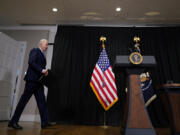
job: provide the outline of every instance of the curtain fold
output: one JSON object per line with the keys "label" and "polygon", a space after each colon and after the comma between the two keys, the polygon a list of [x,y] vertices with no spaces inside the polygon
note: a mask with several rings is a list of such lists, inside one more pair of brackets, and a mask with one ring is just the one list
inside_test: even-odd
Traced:
{"label": "curtain fold", "polygon": [[[76,124],[99,125],[103,125],[104,121],[108,125],[121,125],[123,117],[125,104],[126,94],[125,92],[127,75],[122,71],[116,72],[115,75],[119,99],[117,103],[108,111],[104,115],[104,111],[92,90],[89,84],[93,70],[102,49],[99,39],[102,35],[108,39],[105,43],[107,53],[111,64],[113,67],[116,55],[130,55],[129,49],[134,45],[133,38],[135,35],[141,37],[140,46],[143,55],[154,55],[157,62],[157,66],[150,70],[154,88],[158,85],[164,83],[169,80],[172,80],[176,83],[180,82],[180,42],[179,38],[180,32],[180,27],[144,27],[140,28],[128,27],[89,27],[67,26],[59,26],[55,39],[55,44],[54,46],[51,70],[54,76],[54,78],[51,83],[54,84],[49,88],[48,97],[48,106],[51,120],[64,124]],[[158,98],[149,105],[148,109],[152,122],[155,127],[164,127],[168,126],[167,118],[159,98]]]}

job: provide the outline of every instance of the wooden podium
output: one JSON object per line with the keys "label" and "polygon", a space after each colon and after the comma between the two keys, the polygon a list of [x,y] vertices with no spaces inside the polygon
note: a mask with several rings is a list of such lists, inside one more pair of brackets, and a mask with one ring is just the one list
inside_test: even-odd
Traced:
{"label": "wooden podium", "polygon": [[123,129],[123,134],[128,135],[156,135],[155,131],[152,125],[144,103],[144,99],[142,93],[140,83],[140,74],[144,72],[146,70],[144,69],[150,68],[156,65],[156,62],[154,56],[143,56],[143,62],[139,65],[133,65],[129,60],[129,56],[116,56],[116,60],[114,65],[114,69],[117,70],[125,70],[128,75],[128,90],[124,118],[122,125]]}
{"label": "wooden podium", "polygon": [[160,93],[160,97],[163,103],[163,105],[167,113],[169,122],[170,123],[170,127],[172,134],[173,135],[180,135],[180,84],[178,83],[172,83],[168,84],[163,84],[159,86],[158,85],[158,89]]}

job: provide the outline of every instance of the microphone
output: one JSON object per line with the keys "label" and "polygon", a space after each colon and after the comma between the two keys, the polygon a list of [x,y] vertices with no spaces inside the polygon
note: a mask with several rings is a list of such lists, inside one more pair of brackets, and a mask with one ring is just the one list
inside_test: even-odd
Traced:
{"label": "microphone", "polygon": [[132,51],[133,53],[132,48],[129,48],[128,49],[131,53]]}

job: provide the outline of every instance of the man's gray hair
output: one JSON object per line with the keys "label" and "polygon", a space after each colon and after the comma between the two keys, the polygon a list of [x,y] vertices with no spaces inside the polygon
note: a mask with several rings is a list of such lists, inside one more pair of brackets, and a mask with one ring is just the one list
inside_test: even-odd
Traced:
{"label": "man's gray hair", "polygon": [[45,42],[49,42],[48,41],[47,39],[41,39],[39,42],[38,46]]}

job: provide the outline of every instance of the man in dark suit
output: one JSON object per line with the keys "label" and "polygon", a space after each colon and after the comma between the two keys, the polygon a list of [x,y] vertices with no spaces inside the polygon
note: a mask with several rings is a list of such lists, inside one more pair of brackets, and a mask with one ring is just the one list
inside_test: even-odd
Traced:
{"label": "man in dark suit", "polygon": [[24,91],[21,97],[17,106],[14,114],[12,118],[9,122],[8,127],[16,129],[22,129],[22,128],[18,123],[18,122],[23,111],[27,103],[32,95],[34,94],[38,107],[40,113],[41,123],[41,128],[47,128],[45,127],[49,126],[48,121],[48,111],[45,98],[44,92],[44,88],[43,84],[38,81],[41,76],[42,78],[42,75],[46,76],[48,75],[48,71],[46,68],[46,61],[45,52],[47,51],[48,47],[48,41],[45,39],[43,39],[39,41],[38,48],[34,48],[30,51],[28,65],[29,63],[28,67],[27,72],[24,79],[26,81]]}

